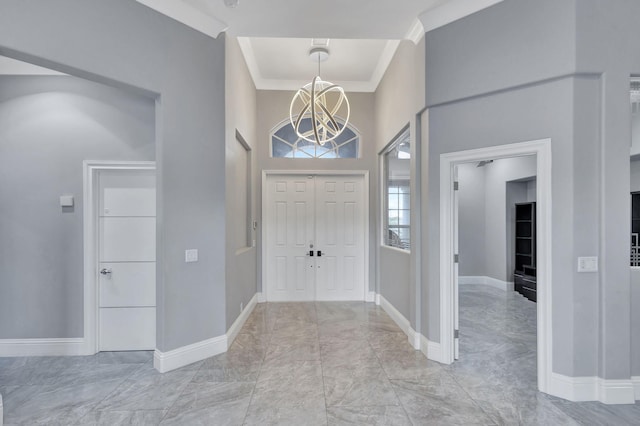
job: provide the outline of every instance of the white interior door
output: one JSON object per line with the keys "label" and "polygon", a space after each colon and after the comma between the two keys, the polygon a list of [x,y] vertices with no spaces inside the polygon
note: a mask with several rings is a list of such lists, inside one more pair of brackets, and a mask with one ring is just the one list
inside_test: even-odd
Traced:
{"label": "white interior door", "polygon": [[365,296],[364,275],[364,226],[365,222],[364,211],[364,176],[317,176],[316,181],[316,270],[317,300],[363,300]]}
{"label": "white interior door", "polygon": [[363,176],[323,176],[267,175],[265,197],[265,284],[268,301],[352,300],[365,300],[365,236],[366,214]]}
{"label": "white interior door", "polygon": [[156,325],[156,205],[155,170],[115,170],[99,172],[99,227],[98,234],[99,256],[98,260],[99,340],[99,351],[150,350],[155,349]]}
{"label": "white interior door", "polygon": [[266,218],[265,222],[266,238],[266,276],[267,300],[272,301],[311,301],[315,298],[314,279],[315,280],[313,258],[309,256],[309,251],[313,249],[314,235],[314,179],[306,176],[273,176],[269,175],[266,184]]}

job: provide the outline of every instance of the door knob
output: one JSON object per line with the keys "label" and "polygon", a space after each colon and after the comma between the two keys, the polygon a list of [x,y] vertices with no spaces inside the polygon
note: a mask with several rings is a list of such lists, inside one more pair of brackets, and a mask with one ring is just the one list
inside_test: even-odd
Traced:
{"label": "door knob", "polygon": [[113,270],[104,268],[100,270],[100,274],[105,275],[109,275],[113,272],[111,271]]}

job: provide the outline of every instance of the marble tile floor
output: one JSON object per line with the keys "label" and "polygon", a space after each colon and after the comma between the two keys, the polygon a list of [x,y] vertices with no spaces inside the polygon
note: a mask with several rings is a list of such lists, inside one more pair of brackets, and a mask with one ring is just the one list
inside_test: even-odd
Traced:
{"label": "marble tile floor", "polygon": [[382,309],[372,304],[349,302],[323,303],[270,303],[257,306],[228,352],[165,374],[159,373],[152,368],[152,354],[148,352],[103,353],[85,357],[0,358],[0,393],[4,398],[4,425],[244,425],[636,425],[640,424],[640,405],[608,406],[597,403],[572,403],[537,393],[535,383],[535,305],[518,295],[479,285],[461,285],[461,359],[448,367],[428,360],[409,346],[407,338]]}

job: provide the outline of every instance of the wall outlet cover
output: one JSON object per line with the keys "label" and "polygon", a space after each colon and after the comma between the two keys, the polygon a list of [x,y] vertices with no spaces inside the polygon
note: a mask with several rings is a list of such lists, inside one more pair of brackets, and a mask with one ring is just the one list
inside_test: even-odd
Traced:
{"label": "wall outlet cover", "polygon": [[187,249],[189,250],[185,250],[185,261],[186,263],[197,262],[198,260],[198,250],[196,249]]}
{"label": "wall outlet cover", "polygon": [[598,272],[598,257],[578,257],[578,272]]}

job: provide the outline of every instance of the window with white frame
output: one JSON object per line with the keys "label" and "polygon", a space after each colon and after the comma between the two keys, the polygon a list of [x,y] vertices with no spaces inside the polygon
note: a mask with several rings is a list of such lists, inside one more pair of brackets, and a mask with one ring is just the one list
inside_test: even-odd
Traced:
{"label": "window with white frame", "polygon": [[[344,128],[343,132],[333,140],[321,145],[304,140],[297,135],[290,121],[287,119],[273,129],[271,135],[271,157],[276,158],[359,158],[360,133],[354,127],[349,124]],[[310,130],[312,125],[310,118],[303,118],[300,124],[300,130],[303,132]]]}
{"label": "window with white frame", "polygon": [[383,243],[388,246],[406,250],[410,250],[410,163],[411,159],[410,148],[410,134],[408,126],[381,152],[382,159],[384,182],[383,188],[384,212],[384,218]]}

